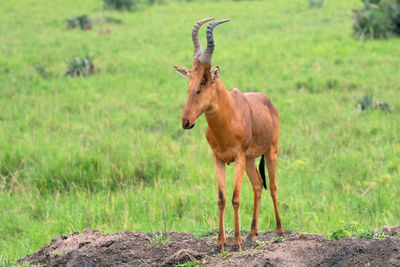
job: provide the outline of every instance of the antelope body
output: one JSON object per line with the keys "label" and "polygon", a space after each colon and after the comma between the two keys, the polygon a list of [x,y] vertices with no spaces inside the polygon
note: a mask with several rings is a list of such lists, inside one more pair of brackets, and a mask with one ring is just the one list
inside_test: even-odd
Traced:
{"label": "antelope body", "polygon": [[[242,180],[245,170],[252,184],[254,196],[253,218],[248,240],[253,241],[258,232],[258,220],[261,194],[263,185],[266,189],[265,179],[264,160],[266,161],[268,171],[270,191],[273,202],[276,220],[276,230],[279,235],[284,232],[280,220],[276,198],[277,192],[275,181],[275,175],[277,160],[279,129],[279,121],[278,114],[268,97],[262,93],[243,93],[236,89],[227,90],[220,79],[220,70],[218,66],[211,69],[211,59],[214,48],[213,31],[214,27],[230,20],[224,20],[212,22],[207,26],[207,49],[203,52],[198,37],[198,31],[201,25],[213,19],[202,19],[195,24],[192,31],[192,37],[194,48],[193,65],[192,69],[174,66],[177,71],[182,75],[189,78],[189,94],[182,118],[182,128],[191,129],[200,115],[204,112],[208,125],[206,132],[206,137],[213,152],[213,158],[218,184],[219,230],[217,242],[217,251],[223,251],[225,244],[224,217],[226,200],[225,191],[225,165],[235,161],[234,187],[232,201],[234,209],[234,217],[235,223],[234,232],[233,251],[241,248],[242,239],[240,233],[239,218],[240,192]],[[260,174],[256,168],[255,159],[261,156],[260,166],[259,164]]]}

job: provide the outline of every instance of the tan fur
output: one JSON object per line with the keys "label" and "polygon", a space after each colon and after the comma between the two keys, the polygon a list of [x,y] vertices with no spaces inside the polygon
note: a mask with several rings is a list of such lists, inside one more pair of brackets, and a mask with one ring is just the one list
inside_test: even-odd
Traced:
{"label": "tan fur", "polygon": [[233,250],[240,249],[242,241],[239,222],[240,192],[242,180],[245,170],[252,184],[254,193],[254,204],[252,225],[248,239],[253,240],[258,232],[258,224],[260,201],[263,184],[262,179],[255,165],[255,158],[264,154],[267,164],[271,197],[273,201],[277,225],[276,229],[279,234],[283,233],[283,228],[280,221],[276,197],[275,173],[277,161],[279,130],[279,121],[278,114],[268,97],[262,93],[243,93],[237,89],[227,90],[219,78],[220,70],[218,66],[211,71],[211,65],[194,61],[192,69],[183,68],[174,66],[177,71],[189,74],[189,94],[182,118],[182,126],[186,129],[192,128],[200,115],[204,112],[208,125],[206,132],[206,137],[213,152],[213,157],[218,183],[219,231],[217,242],[217,249],[223,251],[225,246],[224,215],[226,202],[225,189],[225,165],[235,161],[234,187],[232,201],[234,209],[235,229]]}

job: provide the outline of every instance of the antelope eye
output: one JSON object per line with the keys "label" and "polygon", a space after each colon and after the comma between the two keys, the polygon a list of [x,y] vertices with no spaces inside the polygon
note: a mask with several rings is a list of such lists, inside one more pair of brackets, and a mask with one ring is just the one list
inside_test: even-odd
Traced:
{"label": "antelope eye", "polygon": [[205,86],[207,82],[207,76],[205,75],[203,75],[203,78],[200,85],[203,86]]}

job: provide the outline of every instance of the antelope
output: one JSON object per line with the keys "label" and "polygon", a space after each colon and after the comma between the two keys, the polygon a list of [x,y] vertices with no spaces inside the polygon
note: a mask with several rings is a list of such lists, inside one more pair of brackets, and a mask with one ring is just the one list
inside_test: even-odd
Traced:
{"label": "antelope", "polygon": [[[263,186],[267,189],[265,179],[265,171],[264,166],[266,161],[269,179],[270,194],[272,198],[276,221],[276,230],[278,235],[282,235],[284,230],[281,223],[277,203],[277,187],[275,181],[279,133],[279,120],[277,112],[267,95],[260,93],[243,93],[236,88],[227,91],[220,77],[220,69],[218,65],[211,69],[211,60],[214,49],[213,27],[231,20],[220,20],[209,23],[206,33],[207,47],[204,53],[198,37],[198,31],[203,24],[214,19],[209,18],[198,21],[192,28],[192,39],[194,47],[193,64],[192,69],[177,66],[173,67],[183,76],[189,78],[189,93],[182,117],[182,127],[187,130],[193,128],[199,116],[204,113],[207,122],[206,137],[213,153],[213,159],[218,185],[219,226],[217,241],[217,251],[222,253],[226,244],[224,225],[224,217],[226,200],[225,191],[225,166],[235,161],[232,203],[234,210],[234,237],[232,250],[237,251],[241,249],[242,239],[240,232],[239,219],[240,196],[242,179],[245,171],[251,182],[254,195],[254,203],[251,230],[247,238],[249,242],[253,242],[258,232],[258,224],[260,201]],[[255,159],[261,156],[258,172]]]}

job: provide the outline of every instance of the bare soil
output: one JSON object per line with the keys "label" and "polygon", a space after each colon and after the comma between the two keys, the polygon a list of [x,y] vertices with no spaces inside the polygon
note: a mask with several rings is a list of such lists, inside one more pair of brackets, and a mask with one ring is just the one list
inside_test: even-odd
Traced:
{"label": "bare soil", "polygon": [[62,235],[55,238],[36,253],[20,258],[17,263],[27,262],[34,265],[57,266],[173,266],[184,264],[190,267],[189,262],[211,266],[400,266],[400,240],[398,236],[400,226],[384,227],[384,230],[390,237],[382,239],[343,238],[338,241],[332,241],[320,235],[312,234],[285,232],[284,239],[278,237],[275,232],[270,232],[259,234],[254,242],[243,243],[241,252],[232,252],[228,250],[232,247],[232,237],[228,235],[225,253],[217,254],[213,251],[216,246],[216,236],[197,238],[192,233],[166,233],[168,242],[157,242],[158,239],[151,235],[143,233],[121,232],[109,235],[103,234],[96,230],[86,230],[81,233],[76,232],[71,235]]}

